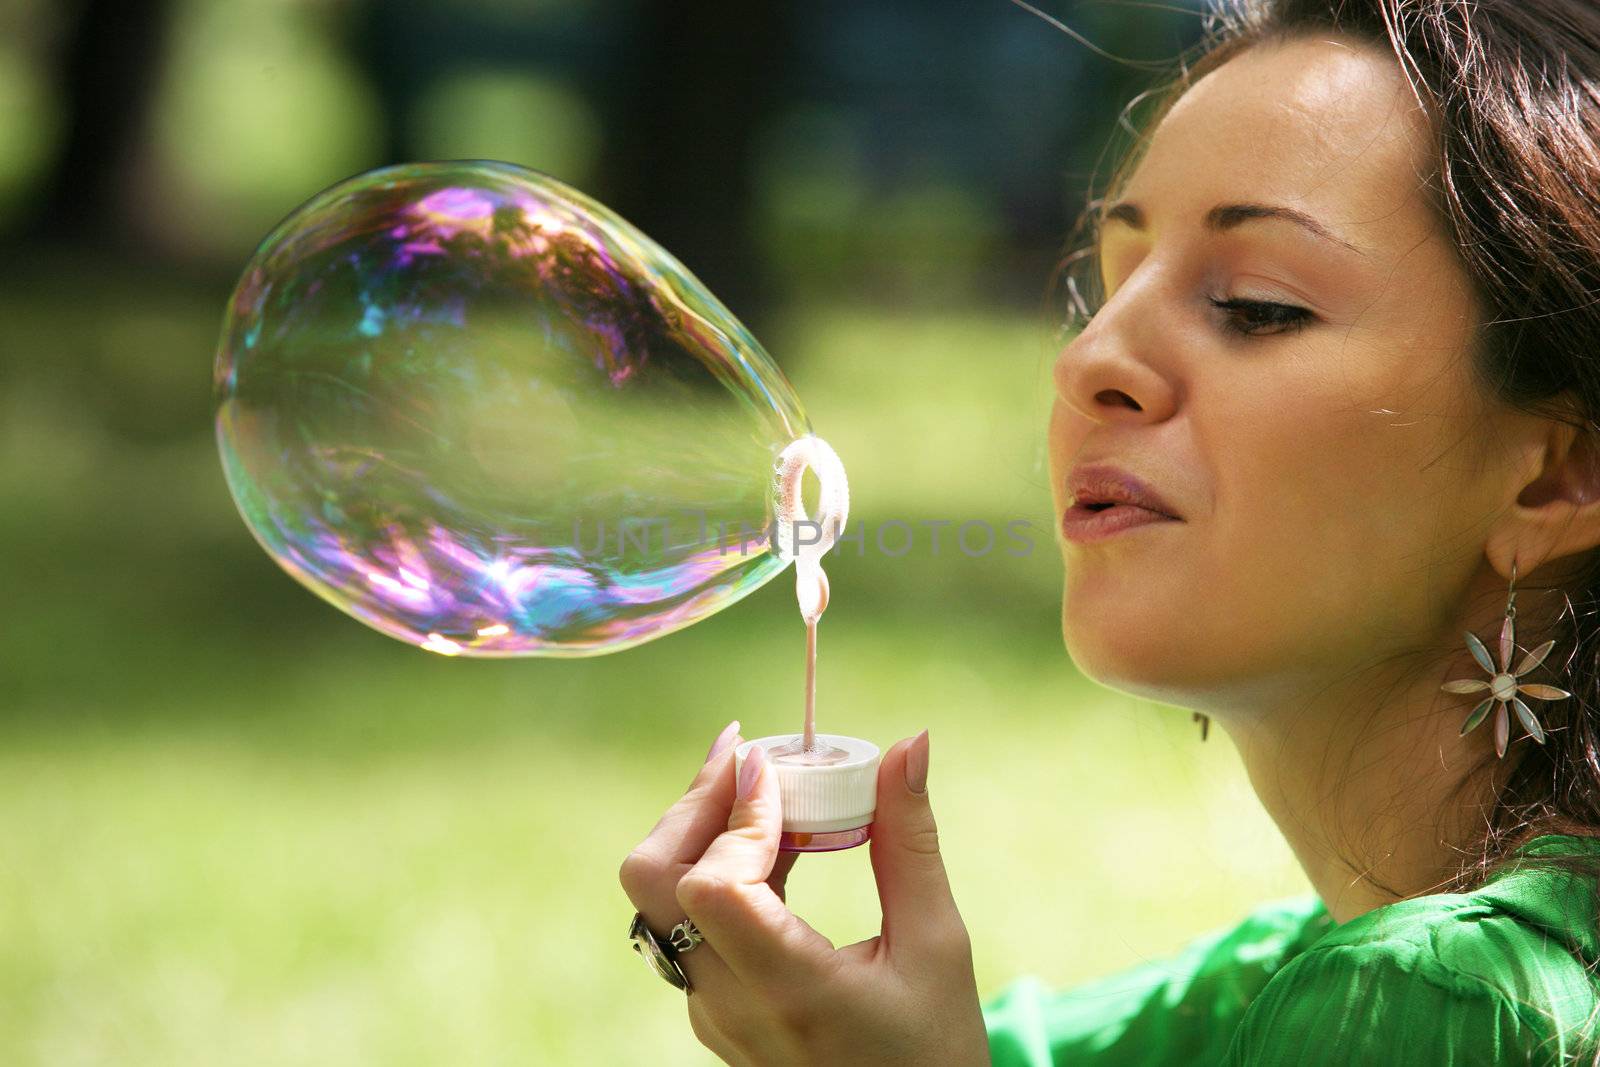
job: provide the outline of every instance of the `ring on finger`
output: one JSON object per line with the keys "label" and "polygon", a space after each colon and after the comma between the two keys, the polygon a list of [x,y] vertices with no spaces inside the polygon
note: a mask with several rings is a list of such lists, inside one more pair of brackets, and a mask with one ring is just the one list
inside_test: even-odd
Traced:
{"label": "ring on finger", "polygon": [[693,992],[693,987],[678,960],[679,955],[691,951],[705,939],[691,919],[686,918],[673,927],[665,940],[657,938],[649,928],[640,912],[636,912],[628,935],[635,951],[639,952],[651,969],[671,984],[688,994]]}

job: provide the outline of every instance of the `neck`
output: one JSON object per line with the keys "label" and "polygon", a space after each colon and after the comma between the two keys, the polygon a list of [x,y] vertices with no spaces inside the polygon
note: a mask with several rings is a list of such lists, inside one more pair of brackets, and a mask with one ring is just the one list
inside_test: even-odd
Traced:
{"label": "neck", "polygon": [[[1457,735],[1465,710],[1409,715],[1354,716],[1347,729],[1320,731],[1287,729],[1301,714],[1340,718],[1302,706],[1295,715],[1255,719],[1244,726],[1224,725],[1237,746],[1253,786],[1333,918],[1340,924],[1373,909],[1402,899],[1440,891],[1450,882],[1475,831],[1485,826],[1489,810],[1482,793],[1469,780],[1469,765],[1479,760],[1487,726],[1462,739]],[[1372,731],[1366,736],[1355,735],[1352,729],[1365,724]]]}
{"label": "neck", "polygon": [[[1334,919],[1341,923],[1398,900],[1447,890],[1469,850],[1486,829],[1492,806],[1527,740],[1513,719],[1513,741],[1503,761],[1493,758],[1493,714],[1464,738],[1459,729],[1483,693],[1464,697],[1440,692],[1444,680],[1488,677],[1467,652],[1454,627],[1461,652],[1445,660],[1418,652],[1389,657],[1385,664],[1341,685],[1319,685],[1313,698],[1289,697],[1249,707],[1219,708],[1213,713],[1235,744],[1255,790]],[[1527,622],[1529,636],[1546,632],[1519,601],[1519,647],[1526,648],[1520,625]],[[1474,628],[1479,635],[1498,630],[1499,614]]]}

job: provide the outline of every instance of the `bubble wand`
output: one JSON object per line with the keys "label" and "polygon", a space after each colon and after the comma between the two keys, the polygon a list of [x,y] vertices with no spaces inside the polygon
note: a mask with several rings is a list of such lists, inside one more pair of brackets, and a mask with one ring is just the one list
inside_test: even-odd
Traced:
{"label": "bubble wand", "polygon": [[[821,564],[822,556],[836,543],[848,517],[848,486],[841,460],[827,443],[811,434],[789,443],[775,463],[775,554],[795,565],[797,601],[807,628],[804,729],[798,737],[782,735],[744,742],[736,750],[736,772],[755,745],[762,745],[778,777],[783,814],[780,851],[831,851],[860,845],[868,840],[875,807],[879,748],[871,742],[842,735],[815,732],[815,698],[817,625],[829,601],[829,583]],[[805,513],[802,497],[803,474],[809,467],[820,484],[818,519],[810,520]]]}

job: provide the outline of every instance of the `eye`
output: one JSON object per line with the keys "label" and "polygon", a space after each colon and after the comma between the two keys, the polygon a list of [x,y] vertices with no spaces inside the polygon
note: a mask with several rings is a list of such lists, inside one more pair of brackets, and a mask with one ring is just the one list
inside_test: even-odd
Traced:
{"label": "eye", "polygon": [[[1223,324],[1224,329],[1243,336],[1258,336],[1297,332],[1316,318],[1309,309],[1291,305],[1252,300],[1208,298],[1211,305],[1228,313]],[[1082,332],[1100,309],[1098,302],[1091,306],[1074,307],[1069,310],[1064,326],[1067,331]]]}
{"label": "eye", "polygon": [[1304,308],[1274,303],[1239,299],[1220,299],[1212,298],[1208,301],[1215,307],[1228,312],[1223,329],[1245,336],[1296,332],[1314,318],[1313,313]]}

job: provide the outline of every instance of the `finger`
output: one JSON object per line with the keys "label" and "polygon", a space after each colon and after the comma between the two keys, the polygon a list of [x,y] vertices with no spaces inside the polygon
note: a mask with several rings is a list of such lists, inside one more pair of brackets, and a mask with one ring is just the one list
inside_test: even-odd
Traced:
{"label": "finger", "polygon": [[833,958],[833,944],[787,908],[767,881],[775,869],[782,818],[778,779],[767,763],[765,749],[752,745],[743,763],[745,797],[735,799],[726,827],[678,884],[677,899],[737,978],[754,987],[792,989],[816,980]]}
{"label": "finger", "polygon": [[[687,994],[692,997],[702,997],[713,1003],[727,1002],[731,998],[736,1002],[739,995],[740,983],[709,942],[701,941],[686,952],[678,951],[675,957],[690,985]],[[663,905],[656,905],[639,909],[651,933],[661,945],[666,946],[671,938],[671,930],[686,917],[674,899]]]}
{"label": "finger", "polygon": [[[625,892],[659,942],[666,944],[672,928],[687,917],[676,899],[676,883],[725,827],[734,792],[732,749],[742,742],[735,719],[720,733],[686,793],[666,812],[624,866],[622,878]],[[680,967],[689,981],[691,1002],[696,999],[718,1003],[739,997],[739,983],[709,943],[703,941],[677,956]]]}
{"label": "finger", "polygon": [[905,739],[892,746],[880,761],[877,798],[870,842],[871,857],[883,915],[883,947],[891,955],[921,955],[940,958],[967,935],[956,906],[940,851],[937,829],[927,792],[913,793],[906,780],[906,767],[915,747],[927,753],[927,730],[915,738]]}
{"label": "finger", "polygon": [[731,746],[704,765],[686,795],[671,807],[647,837],[629,853],[619,871],[619,879],[627,896],[654,930],[664,931],[685,917],[676,901],[676,884],[726,825],[726,811],[731,808],[734,785]]}
{"label": "finger", "polygon": [[[726,812],[731,806],[734,787],[732,751],[739,739],[735,732],[730,739],[726,729],[718,740],[727,742],[721,752],[715,751],[699,771],[685,796],[673,806],[623,866],[622,877],[624,890],[659,943],[668,944],[672,929],[687,917],[676,899],[676,883],[726,824]],[[690,983],[689,995],[693,1000],[699,995],[715,1003],[739,998],[740,984],[710,944],[703,941],[677,954],[678,963]],[[688,861],[672,858],[674,850],[695,851]],[[665,851],[667,859],[658,858]]]}
{"label": "finger", "polygon": [[779,851],[774,862],[772,873],[767,878],[767,883],[779,899],[786,902],[786,884],[789,874],[799,857],[800,853],[792,851]]}
{"label": "finger", "polygon": [[[710,758],[702,767],[683,796],[667,809],[644,840],[635,850],[668,867],[680,866],[686,869],[699,859],[711,842],[723,831],[734,800],[733,749],[743,740],[735,731],[723,751]],[[738,720],[730,724],[737,731]]]}

